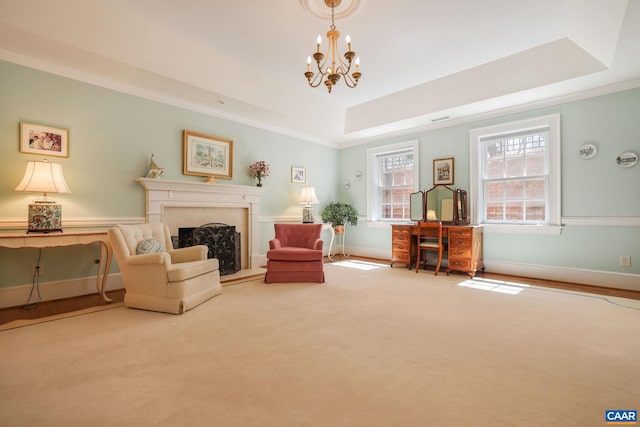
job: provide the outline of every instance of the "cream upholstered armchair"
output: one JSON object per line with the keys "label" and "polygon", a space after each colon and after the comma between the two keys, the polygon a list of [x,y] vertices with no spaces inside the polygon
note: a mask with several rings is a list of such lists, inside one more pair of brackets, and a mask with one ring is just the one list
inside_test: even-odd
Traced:
{"label": "cream upholstered armchair", "polygon": [[221,293],[219,266],[218,259],[207,259],[208,248],[203,245],[173,249],[168,226],[160,223],[133,225],[118,225],[110,229],[108,233],[126,290],[124,301],[126,306],[136,308],[178,314],[182,313]]}

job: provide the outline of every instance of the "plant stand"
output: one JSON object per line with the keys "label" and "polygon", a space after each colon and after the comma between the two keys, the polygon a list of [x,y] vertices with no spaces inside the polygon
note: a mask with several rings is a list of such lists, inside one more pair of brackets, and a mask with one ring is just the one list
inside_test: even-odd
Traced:
{"label": "plant stand", "polygon": [[343,257],[350,257],[350,255],[346,253],[345,252],[345,245],[346,227],[344,227],[344,229],[343,233],[339,234],[335,233],[335,242],[336,252],[332,255],[334,256],[339,254]]}

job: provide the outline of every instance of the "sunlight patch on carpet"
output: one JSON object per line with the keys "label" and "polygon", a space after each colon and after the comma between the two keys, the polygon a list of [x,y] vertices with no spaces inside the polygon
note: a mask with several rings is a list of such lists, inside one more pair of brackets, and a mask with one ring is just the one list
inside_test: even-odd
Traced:
{"label": "sunlight patch on carpet", "polygon": [[492,279],[478,278],[472,278],[458,284],[458,286],[465,287],[487,291],[496,292],[513,295],[517,295],[525,289],[530,287],[530,285],[519,283]]}
{"label": "sunlight patch on carpet", "polygon": [[343,261],[335,262],[330,265],[345,267],[362,270],[372,270],[380,268],[389,268],[389,265],[385,264],[356,260],[345,260]]}

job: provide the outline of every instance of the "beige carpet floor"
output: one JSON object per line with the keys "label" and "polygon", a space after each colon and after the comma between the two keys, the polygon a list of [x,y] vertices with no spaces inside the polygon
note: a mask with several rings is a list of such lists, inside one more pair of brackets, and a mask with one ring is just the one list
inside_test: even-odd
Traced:
{"label": "beige carpet floor", "polygon": [[374,266],[362,261],[326,265],[326,284],[265,284],[260,280],[250,280],[223,287],[223,294],[180,316],[129,309],[122,307],[0,332],[0,426],[581,426],[603,426],[605,409],[640,409],[640,301],[479,280],[470,281],[461,275],[445,275]]}

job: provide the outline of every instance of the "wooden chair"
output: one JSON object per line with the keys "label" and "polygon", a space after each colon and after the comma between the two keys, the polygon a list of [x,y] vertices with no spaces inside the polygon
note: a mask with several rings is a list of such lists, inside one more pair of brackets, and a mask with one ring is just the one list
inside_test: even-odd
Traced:
{"label": "wooden chair", "polygon": [[443,230],[441,221],[422,221],[418,223],[417,246],[416,274],[419,270],[420,264],[422,262],[426,270],[426,257],[423,257],[423,253],[427,251],[437,251],[437,263],[435,269],[434,275],[438,274],[440,268],[444,246],[442,236]]}

